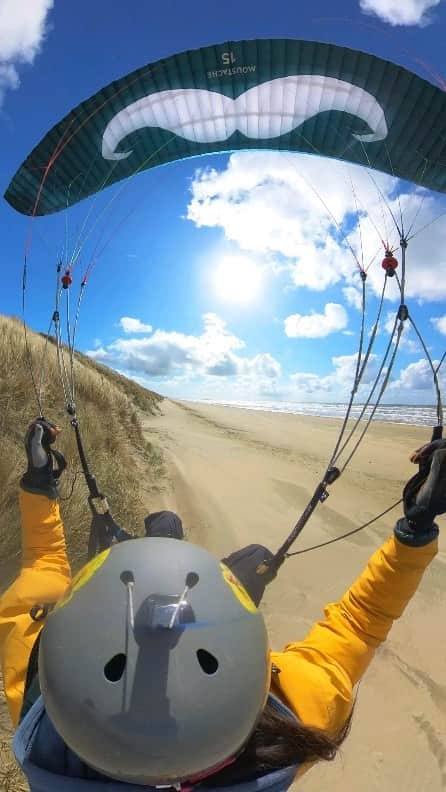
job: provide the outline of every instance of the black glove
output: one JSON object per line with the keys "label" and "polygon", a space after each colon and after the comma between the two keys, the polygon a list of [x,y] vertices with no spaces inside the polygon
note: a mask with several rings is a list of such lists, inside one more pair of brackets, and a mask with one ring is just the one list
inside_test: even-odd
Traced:
{"label": "black glove", "polygon": [[[62,454],[51,447],[60,431],[58,427],[41,418],[31,422],[25,437],[25,446],[28,462],[28,468],[20,483],[23,490],[33,493],[44,495],[52,499],[57,498],[57,485],[59,478],[66,466],[66,461]],[[56,463],[56,467],[54,467],[53,459]]]}
{"label": "black glove", "polygon": [[264,546],[256,544],[252,544],[238,551],[234,552],[221,561],[229,568],[242,584],[252,599],[256,606],[258,606],[263,596],[266,585],[276,577],[277,571],[271,564],[274,557],[273,553]]}
{"label": "black glove", "polygon": [[438,526],[434,522],[435,517],[446,512],[446,440],[436,440],[415,451],[410,460],[419,466],[419,472],[408,481],[403,491],[404,512],[405,517],[398,521],[395,530],[398,539],[404,543],[415,546],[425,545],[437,537],[439,532]]}
{"label": "black glove", "polygon": [[184,539],[184,532],[182,522],[178,515],[171,511],[162,511],[150,514],[144,519],[145,531],[146,537],[161,537],[172,538],[180,540]]}

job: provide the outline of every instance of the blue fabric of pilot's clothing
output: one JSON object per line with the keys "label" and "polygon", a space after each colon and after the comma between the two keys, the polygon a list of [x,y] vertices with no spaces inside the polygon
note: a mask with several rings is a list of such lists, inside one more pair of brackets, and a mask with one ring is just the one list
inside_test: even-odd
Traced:
{"label": "blue fabric of pilot's clothing", "polygon": [[[46,712],[41,695],[27,713],[18,727],[14,739],[14,752],[19,763],[28,780],[31,792],[160,792],[155,787],[145,786],[113,780],[91,769],[73,752],[68,748],[53,726]],[[256,779],[223,787],[212,787],[211,778],[207,779],[206,792],[285,792],[293,782],[299,765],[293,766],[269,773]],[[270,693],[269,700],[277,709],[293,718],[297,717],[281,702]]]}

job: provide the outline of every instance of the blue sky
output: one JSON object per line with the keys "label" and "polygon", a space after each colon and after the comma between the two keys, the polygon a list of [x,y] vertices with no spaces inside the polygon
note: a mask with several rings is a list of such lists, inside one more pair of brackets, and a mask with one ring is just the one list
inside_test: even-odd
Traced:
{"label": "blue sky", "polygon": [[[263,152],[237,153],[180,162],[139,175],[121,192],[109,213],[103,214],[113,192],[50,218],[35,219],[28,256],[27,321],[35,330],[46,330],[54,308],[55,266],[63,248],[73,251],[81,228],[88,237],[74,274],[74,290],[93,254],[100,254],[88,283],[80,315],[77,347],[165,395],[232,400],[345,401],[351,389],[359,338],[358,279],[357,265],[333,224],[333,215],[343,228],[359,258],[362,238],[366,264],[379,249],[377,230],[395,240],[387,210],[366,170],[313,157]],[[229,1],[223,3],[167,0],[160,4],[130,0],[124,5],[99,0],[33,0],[31,13],[28,0],[0,0],[0,176],[3,193],[18,166],[49,128],[77,104],[109,82],[142,65],[180,51],[231,39],[276,36],[321,40],[365,50],[398,63],[433,81],[436,74],[446,74],[444,47],[446,5],[440,0],[343,0],[336,3],[315,0],[311,3]],[[407,302],[435,361],[446,349],[446,217],[419,231],[408,250]],[[22,264],[29,223],[3,201],[0,207],[2,235],[2,280],[0,312],[20,316]],[[433,380],[413,331],[404,334],[386,401],[399,403],[434,403]],[[415,217],[418,230],[446,209],[446,201],[434,193],[422,196],[419,190],[387,177],[374,177],[395,212],[401,203],[407,224]],[[379,366],[398,304],[395,288],[385,304],[383,321],[359,397],[363,397]],[[367,285],[367,332],[373,325],[383,278],[380,252],[370,267]],[[358,227],[356,205],[360,205],[362,220]]]}

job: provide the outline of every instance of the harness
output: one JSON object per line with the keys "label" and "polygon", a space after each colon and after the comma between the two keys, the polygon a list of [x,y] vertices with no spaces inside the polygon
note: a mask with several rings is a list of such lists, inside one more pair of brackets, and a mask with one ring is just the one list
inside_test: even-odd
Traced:
{"label": "harness", "polygon": [[[14,751],[17,759],[28,780],[31,792],[157,792],[157,787],[128,783],[114,780],[99,773],[87,765],[69,749],[55,729],[46,713],[42,697],[40,695],[25,715],[22,710],[21,721],[14,737]],[[231,781],[223,786],[212,783],[212,776],[208,776],[204,781],[197,780],[192,788],[205,788],[207,792],[286,792],[293,783],[298,769],[298,763],[257,777]],[[271,692],[268,699],[274,708],[294,719],[297,717],[278,699]],[[31,697],[31,686],[28,691]]]}
{"label": "harness", "polygon": [[20,724],[33,705],[37,700],[41,694],[38,672],[38,655],[41,636],[41,631],[33,645],[28,663],[24,692],[23,701],[19,719],[19,724]]}

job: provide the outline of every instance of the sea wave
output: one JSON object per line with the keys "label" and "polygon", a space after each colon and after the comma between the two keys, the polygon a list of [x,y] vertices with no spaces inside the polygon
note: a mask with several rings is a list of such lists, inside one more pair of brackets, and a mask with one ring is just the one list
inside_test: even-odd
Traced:
{"label": "sea wave", "polygon": [[[266,401],[218,400],[202,399],[195,402],[223,406],[228,406],[237,408],[273,412],[278,412],[330,418],[344,418],[348,405],[344,403],[318,403]],[[421,405],[384,404],[377,407],[373,417],[374,421],[424,426],[434,426],[438,423],[436,407]],[[374,407],[369,406],[364,409],[364,405],[358,404],[352,407],[350,416],[356,420],[363,411],[362,420],[368,420]]]}

